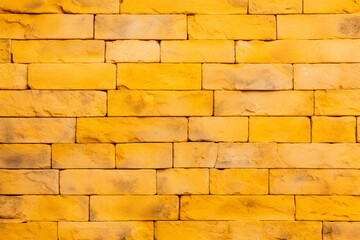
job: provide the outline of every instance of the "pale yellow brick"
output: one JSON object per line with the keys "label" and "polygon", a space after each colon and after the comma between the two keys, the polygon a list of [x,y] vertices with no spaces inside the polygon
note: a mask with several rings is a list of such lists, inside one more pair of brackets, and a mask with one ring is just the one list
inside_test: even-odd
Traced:
{"label": "pale yellow brick", "polygon": [[355,117],[312,117],[312,142],[356,142],[356,121]]}
{"label": "pale yellow brick", "polygon": [[157,170],[157,186],[158,194],[174,194],[178,195],[185,194],[209,194],[209,169],[166,169],[164,170]]}
{"label": "pale yellow brick", "polygon": [[111,118],[77,118],[77,141],[80,142],[168,142],[186,141],[187,137],[187,118],[166,117],[168,118],[160,117],[137,118],[135,117],[113,117]]}
{"label": "pale yellow brick", "polygon": [[193,15],[188,17],[188,31],[189,39],[235,39],[252,40],[256,39],[265,40],[269,40],[276,39],[276,21],[275,16],[262,16],[240,15]]}
{"label": "pale yellow brick", "polygon": [[360,4],[358,1],[350,0],[315,0],[317,1],[311,0],[304,0],[304,13],[351,13],[360,12]]}
{"label": "pale yellow brick", "polygon": [[180,219],[183,220],[294,220],[295,209],[293,196],[268,196],[218,196],[215,195],[211,196],[182,196],[180,203]]}
{"label": "pale yellow brick", "polygon": [[0,40],[0,63],[10,63],[11,61],[11,47],[10,40]]}
{"label": "pale yellow brick", "polygon": [[116,167],[119,168],[172,168],[172,143],[137,143],[135,144],[116,144]]}
{"label": "pale yellow brick", "polygon": [[16,116],[31,117],[35,116],[46,117],[63,117],[86,116],[106,116],[106,99],[107,97],[105,92],[97,91],[52,91],[26,90],[24,91],[0,91],[0,116]]}
{"label": "pale yellow brick", "polygon": [[156,41],[151,41],[129,40],[120,40],[116,41],[112,41],[106,42],[106,62],[160,62],[160,44]]}
{"label": "pale yellow brick", "polygon": [[254,115],[263,116],[272,116],[276,115],[281,116],[308,116],[313,114],[313,91],[278,91],[258,92],[224,91],[215,91],[214,98],[215,105],[214,108],[214,114],[217,116],[250,116]]}
{"label": "pale yellow brick", "polygon": [[0,228],[1,236],[4,240],[7,239],[18,239],[41,240],[57,240],[57,222],[28,222],[26,223],[0,223]]}
{"label": "pale yellow brick", "polygon": [[216,143],[206,142],[187,142],[185,143],[174,143],[174,167],[207,167],[211,168],[214,167],[217,157],[217,153],[218,147]]}
{"label": "pale yellow brick", "polygon": [[46,63],[81,62],[103,62],[104,60],[105,42],[98,40],[86,40],[88,41],[80,40],[36,40],[24,41],[18,40],[20,41],[12,41],[12,54],[14,62],[27,63]]}
{"label": "pale yellow brick", "polygon": [[115,168],[115,149],[114,145],[110,144],[52,144],[52,168]]}
{"label": "pale yellow brick", "polygon": [[119,90],[117,91],[108,91],[108,116],[210,116],[213,112],[213,91],[137,91]]}
{"label": "pale yellow brick", "polygon": [[360,115],[360,90],[332,90],[328,91],[315,91],[315,115],[329,115],[333,116],[350,115]]}
{"label": "pale yellow brick", "polygon": [[356,240],[360,235],[360,223],[358,222],[323,222],[323,239],[326,240]]}
{"label": "pale yellow brick", "polygon": [[179,200],[178,196],[91,196],[90,201],[91,205],[90,210],[90,221],[107,221],[130,220],[174,220],[178,219],[179,209]]}
{"label": "pale yellow brick", "polygon": [[189,119],[189,139],[192,141],[247,141],[248,137],[248,117],[193,117]]}
{"label": "pale yellow brick", "polygon": [[302,13],[302,0],[249,0],[249,13],[252,14],[285,14]]}
{"label": "pale yellow brick", "polygon": [[201,64],[167,64],[162,63],[160,64],[118,64],[117,71],[117,84],[118,88],[131,89],[158,90],[201,90]]}
{"label": "pale yellow brick", "polygon": [[194,62],[229,63],[233,63],[235,58],[234,47],[234,42],[229,40],[188,40],[184,41],[161,41],[161,62]]}
{"label": "pale yellow brick", "polygon": [[0,64],[0,89],[26,89],[27,87],[27,72],[28,74],[27,66],[22,64],[12,64],[8,63],[10,64]]}
{"label": "pale yellow brick", "polygon": [[250,117],[249,122],[249,141],[252,142],[310,142],[311,138],[310,133],[311,132],[310,125],[310,119],[306,117]]}
{"label": "pale yellow brick", "polygon": [[33,89],[116,89],[116,66],[113,64],[96,63],[88,64],[77,63],[73,64],[60,64],[54,63],[47,64],[42,63],[42,64],[29,64],[28,83],[30,88]]}
{"label": "pale yellow brick", "polygon": [[150,39],[154,40],[169,39],[187,39],[187,19],[186,15],[96,15],[95,20],[95,39]]}

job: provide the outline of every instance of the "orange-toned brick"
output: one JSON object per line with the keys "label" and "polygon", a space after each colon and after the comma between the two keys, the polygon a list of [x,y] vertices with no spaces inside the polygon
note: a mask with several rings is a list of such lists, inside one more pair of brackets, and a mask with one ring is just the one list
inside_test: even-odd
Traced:
{"label": "orange-toned brick", "polygon": [[1,237],[4,239],[27,239],[48,240],[53,240],[57,239],[57,222],[28,222],[26,223],[0,223],[0,227]]}
{"label": "orange-toned brick", "polygon": [[106,62],[160,62],[160,44],[156,41],[151,41],[129,40],[120,40],[116,41],[110,41],[106,42]]}
{"label": "orange-toned brick", "polygon": [[8,40],[0,40],[0,63],[10,63],[11,61],[11,48],[10,41]]}
{"label": "orange-toned brick", "polygon": [[286,14],[301,13],[302,11],[302,0],[249,0],[249,13],[252,14]]}
{"label": "orange-toned brick", "polygon": [[206,142],[188,142],[184,143],[174,143],[174,167],[207,167],[211,168],[214,167],[217,157],[218,147],[216,143]]}
{"label": "orange-toned brick", "polygon": [[28,69],[26,65],[22,64],[12,64],[8,63],[10,64],[0,64],[0,89],[26,89],[27,87],[27,83]]}
{"label": "orange-toned brick", "polygon": [[316,117],[312,117],[312,142],[356,142],[356,121],[355,117],[318,117],[314,116]]}

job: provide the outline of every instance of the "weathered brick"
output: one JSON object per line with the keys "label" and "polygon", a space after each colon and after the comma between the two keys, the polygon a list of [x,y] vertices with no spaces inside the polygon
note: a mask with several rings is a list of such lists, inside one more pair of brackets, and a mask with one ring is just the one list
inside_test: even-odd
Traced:
{"label": "weathered brick", "polygon": [[188,142],[184,143],[174,143],[174,167],[206,167],[210,168],[214,167],[217,157],[218,147],[216,143],[206,142]]}
{"label": "weathered brick", "polygon": [[355,117],[312,117],[312,142],[356,142],[356,121]]}
{"label": "weathered brick", "polygon": [[323,222],[323,239],[326,240],[332,240],[336,239],[337,240],[356,240],[360,235],[360,223],[358,222]]}
{"label": "weathered brick", "polygon": [[189,120],[189,139],[192,141],[247,141],[248,137],[248,117],[190,117]]}
{"label": "weathered brick", "polygon": [[294,220],[294,215],[295,209],[293,196],[272,196],[266,195],[268,196],[182,196],[180,203],[180,219],[183,220]]}
{"label": "weathered brick", "polygon": [[8,63],[10,64],[0,64],[0,89],[26,89],[27,87],[27,66],[23,64],[12,64]]}
{"label": "weathered brick", "polygon": [[46,240],[57,240],[57,222],[28,222],[26,223],[0,223],[0,228],[1,236],[4,240],[7,239],[13,239]]}
{"label": "weathered brick", "polygon": [[302,11],[302,0],[249,0],[249,13],[252,14],[286,14],[301,13]]}
{"label": "weathered brick", "polygon": [[137,143],[135,144],[116,144],[116,167],[119,168],[172,168],[172,143]]}
{"label": "weathered brick", "polygon": [[360,90],[332,90],[328,91],[315,91],[315,115],[330,115],[334,116],[347,115],[360,115]]}
{"label": "weathered brick", "polygon": [[155,40],[168,39],[187,39],[187,19],[185,15],[96,15],[95,20],[95,39],[151,39]]}
{"label": "weathered brick", "polygon": [[350,0],[316,0],[317,1],[309,0],[304,0],[304,13],[353,13],[360,12],[360,3],[356,1]]}
{"label": "weathered brick", "polygon": [[90,217],[91,221],[136,220],[174,220],[178,219],[179,205],[179,200],[177,196],[90,196]]}
{"label": "weathered brick", "polygon": [[113,64],[96,63],[88,64],[74,63],[76,64],[60,64],[54,63],[47,64],[41,63],[43,64],[30,64],[29,67],[28,84],[31,89],[116,89],[116,66]]}
{"label": "weathered brick", "polygon": [[106,62],[160,62],[160,44],[156,41],[151,41],[129,40],[120,40],[116,41],[112,41],[106,42]]}
{"label": "weathered brick", "polygon": [[11,47],[10,40],[0,40],[0,63],[7,63],[11,62]]}

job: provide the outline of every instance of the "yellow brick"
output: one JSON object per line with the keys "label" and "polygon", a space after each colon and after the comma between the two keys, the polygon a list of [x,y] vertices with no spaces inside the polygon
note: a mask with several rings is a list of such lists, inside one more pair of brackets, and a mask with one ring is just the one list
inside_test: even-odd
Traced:
{"label": "yellow brick", "polygon": [[0,204],[3,206],[0,210],[0,218],[26,221],[88,221],[89,213],[89,196],[47,196],[35,195],[33,196],[0,196]]}
{"label": "yellow brick", "polygon": [[290,64],[203,64],[203,89],[220,90],[273,90],[292,89],[292,80],[293,76],[292,67]]}
{"label": "yellow brick", "polygon": [[0,194],[59,194],[59,174],[58,170],[0,170]]}
{"label": "yellow brick", "polygon": [[351,13],[360,12],[360,5],[358,1],[350,0],[316,0],[317,1],[309,0],[304,0],[304,13]]}
{"label": "yellow brick", "polygon": [[324,222],[323,225],[323,239],[326,240],[335,240],[333,239],[340,240],[356,240],[360,235],[360,223],[356,222]]}
{"label": "yellow brick", "polygon": [[360,15],[356,14],[328,14],[326,15],[279,15],[277,18],[277,27],[278,39],[315,39],[338,38],[360,38],[360,33],[357,28],[356,25],[360,18]]}
{"label": "yellow brick", "polygon": [[136,144],[116,144],[116,167],[119,168],[172,168],[172,143],[138,143]]}
{"label": "yellow brick", "polygon": [[4,63],[11,62],[11,47],[10,40],[0,40],[0,63],[6,62]]}
{"label": "yellow brick", "polygon": [[249,116],[253,115],[268,116],[272,115],[295,116],[308,116],[313,114],[313,91],[279,91],[257,92],[226,91],[215,91],[214,99],[215,104],[214,113],[218,116]]}
{"label": "yellow brick", "polygon": [[50,39],[48,38],[57,39],[77,39],[79,38],[88,39],[93,37],[93,16],[89,15],[43,14],[39,15],[15,14],[0,14],[0,27],[2,30],[0,33],[0,38],[25,39]]}
{"label": "yellow brick", "polygon": [[360,221],[360,196],[296,196],[296,220],[325,220],[334,221],[338,220],[343,221]]}
{"label": "yellow brick", "polygon": [[90,40],[86,41],[82,40],[33,40],[29,41],[13,41],[12,46],[13,62],[29,63],[38,62],[42,63],[47,62],[52,63],[75,62],[104,62],[104,57],[105,45],[104,41],[94,40]]}
{"label": "yellow brick", "polygon": [[330,115],[334,116],[347,115],[360,115],[360,90],[332,90],[328,91],[315,91],[315,115]]}
{"label": "yellow brick", "polygon": [[164,170],[157,170],[157,186],[158,194],[174,194],[178,195],[185,194],[209,194],[209,169],[166,169]]}
{"label": "yellow brick", "polygon": [[35,89],[116,89],[116,66],[113,64],[96,63],[90,64],[85,64],[78,63],[74,64],[29,64],[29,76],[28,83],[30,88]]}
{"label": "yellow brick", "polygon": [[248,137],[248,118],[244,117],[193,117],[189,119],[189,139],[192,141],[247,141]]}
{"label": "yellow brick", "polygon": [[90,221],[136,220],[174,220],[178,219],[178,214],[179,200],[177,196],[91,196]]}
{"label": "yellow brick", "polygon": [[161,41],[161,61],[164,62],[211,62],[215,63],[220,62],[229,63],[233,63],[235,58],[234,51],[234,42],[229,40],[189,40],[185,41]]}
{"label": "yellow brick", "polygon": [[117,91],[108,91],[108,116],[210,116],[213,112],[213,91],[137,91],[119,90]]}
{"label": "yellow brick", "polygon": [[187,137],[187,119],[183,118],[167,117],[169,118],[150,117],[146,118],[126,117],[113,117],[111,118],[81,118],[77,119],[77,141],[80,142],[153,142],[186,141]]}
{"label": "yellow brick", "polygon": [[0,144],[0,168],[51,168],[51,148],[49,145],[31,144]]}
{"label": "yellow brick", "polygon": [[249,141],[252,142],[310,142],[311,138],[310,133],[311,132],[310,125],[310,119],[305,117],[250,117],[249,122]]}
{"label": "yellow brick", "polygon": [[226,169],[222,170],[214,169],[210,169],[210,193],[213,194],[268,194],[268,169]]}
{"label": "yellow brick", "polygon": [[52,144],[52,168],[115,168],[115,149],[114,145],[108,144]]}
{"label": "yellow brick", "polygon": [[228,221],[156,221],[155,234],[158,240],[213,240],[218,239],[247,240],[262,239],[260,240],[273,239],[302,240],[322,240],[322,226],[321,222],[299,221]]}
{"label": "yellow brick", "polygon": [[0,116],[25,116],[29,117],[33,116],[50,117],[60,117],[83,116],[106,116],[106,93],[99,91],[50,91],[28,90],[24,91],[0,91]]}
{"label": "yellow brick", "polygon": [[249,13],[252,14],[284,14],[301,13],[302,11],[302,0],[249,0]]}
{"label": "yellow brick", "polygon": [[150,39],[154,40],[169,39],[187,39],[187,19],[185,15],[96,15],[95,20],[95,39]]}
{"label": "yellow brick", "polygon": [[[360,127],[357,127],[357,142],[360,142]],[[360,126],[360,119],[358,116],[357,119],[357,126]]]}
{"label": "yellow brick", "polygon": [[207,167],[211,168],[214,167],[216,161],[218,148],[217,144],[209,142],[188,142],[184,143],[174,143],[174,167]]}
{"label": "yellow brick", "polygon": [[158,90],[201,90],[201,64],[161,64],[118,64],[117,73],[117,84],[118,88],[131,89]]}
{"label": "yellow brick", "polygon": [[121,13],[140,14],[144,13],[147,14],[180,14],[236,14],[247,14],[247,0],[233,0],[229,1],[225,0],[172,0],[171,4],[165,0],[123,0],[121,7]]}
{"label": "yellow brick", "polygon": [[75,141],[75,119],[67,118],[52,118],[54,119],[46,118],[0,118],[0,143],[71,143]]}
{"label": "yellow brick", "polygon": [[268,196],[216,196],[182,196],[180,203],[180,219],[183,220],[293,220],[295,209],[293,196]]}
{"label": "yellow brick", "polygon": [[312,142],[356,142],[356,121],[355,117],[312,117]]}
{"label": "yellow brick", "polygon": [[240,15],[190,15],[188,18],[188,31],[189,39],[234,39],[253,40],[251,39],[269,40],[276,39],[276,21],[275,16],[262,16]]}
{"label": "yellow brick", "polygon": [[156,41],[151,41],[129,40],[121,40],[117,41],[112,41],[106,42],[106,62],[160,62],[160,44]]}
{"label": "yellow brick", "polygon": [[305,194],[328,195],[359,195],[360,191],[354,187],[360,183],[360,171],[358,170],[320,169],[281,169],[283,170],[275,169],[270,171],[270,194]]}
{"label": "yellow brick", "polygon": [[96,240],[97,239],[115,240],[124,239],[149,240],[153,239],[153,222],[147,221],[148,222],[142,221],[132,221],[128,222],[59,222],[58,227],[59,236],[59,240],[80,239]]}
{"label": "yellow brick", "polygon": [[57,222],[29,222],[27,223],[0,223],[0,227],[1,237],[4,239],[14,239],[45,240],[53,240],[57,239]]}
{"label": "yellow brick", "polygon": [[65,170],[60,172],[60,194],[80,194],[84,195],[103,194],[156,194],[156,170]]}
{"label": "yellow brick", "polygon": [[0,64],[0,89],[26,89],[27,87],[27,66],[22,64]]}
{"label": "yellow brick", "polygon": [[236,62],[257,63],[301,63],[344,62],[360,62],[360,55],[356,53],[360,47],[360,41],[351,39],[336,39],[332,40],[281,40],[265,42],[261,41],[238,41],[236,44]]}

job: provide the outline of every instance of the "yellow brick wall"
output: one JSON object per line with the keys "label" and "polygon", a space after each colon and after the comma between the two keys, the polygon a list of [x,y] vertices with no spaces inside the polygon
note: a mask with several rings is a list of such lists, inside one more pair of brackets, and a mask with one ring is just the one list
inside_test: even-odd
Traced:
{"label": "yellow brick wall", "polygon": [[360,240],[360,81],[360,1],[356,0],[0,0],[0,240],[285,240]]}

